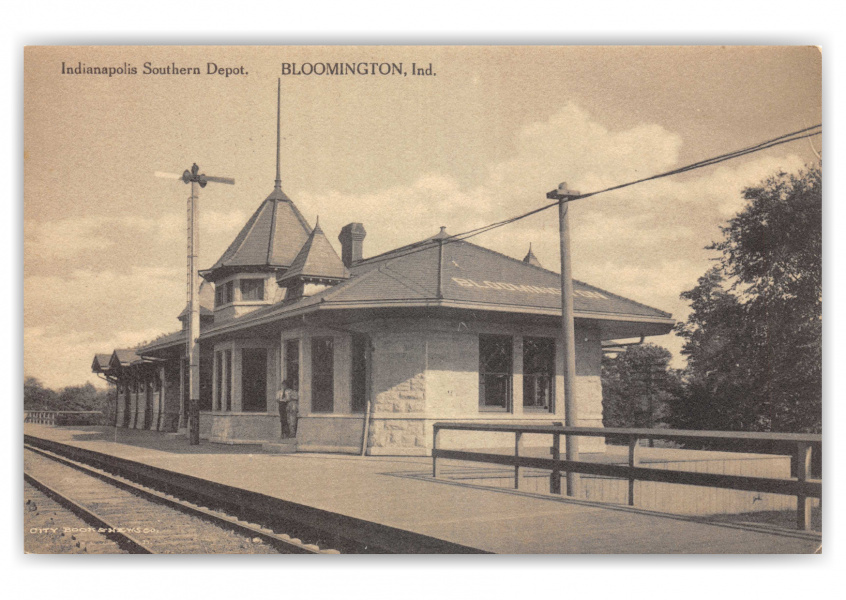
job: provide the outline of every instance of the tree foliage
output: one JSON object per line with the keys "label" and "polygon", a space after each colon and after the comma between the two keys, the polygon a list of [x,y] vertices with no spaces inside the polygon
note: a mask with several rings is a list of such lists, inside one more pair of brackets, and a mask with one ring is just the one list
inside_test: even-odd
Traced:
{"label": "tree foliage", "polygon": [[98,410],[106,414],[110,411],[111,404],[108,391],[99,389],[88,383],[78,386],[67,386],[58,391],[45,387],[41,381],[35,377],[27,376],[24,382],[24,410],[33,411],[43,410],[64,411],[87,411]]}
{"label": "tree foliage", "polygon": [[607,427],[650,427],[663,425],[668,413],[668,408],[680,392],[680,381],[677,371],[669,368],[671,353],[664,348],[653,344],[646,344],[631,347],[615,357],[603,356],[602,363],[603,403],[603,425]]}
{"label": "tree foliage", "polygon": [[697,286],[681,295],[691,303],[692,314],[675,329],[686,340],[682,351],[688,358],[683,397],[673,405],[669,419],[674,427],[727,430],[821,432],[822,284],[821,252],[822,229],[821,168],[817,166],[792,176],[781,172],[760,185],[744,190],[745,208],[722,228],[723,240],[708,247],[721,253],[716,265],[699,279]]}

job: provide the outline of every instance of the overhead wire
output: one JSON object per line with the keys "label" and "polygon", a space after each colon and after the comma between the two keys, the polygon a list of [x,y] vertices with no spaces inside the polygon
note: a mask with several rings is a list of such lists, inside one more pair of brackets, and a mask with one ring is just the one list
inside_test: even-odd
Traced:
{"label": "overhead wire", "polygon": [[[564,202],[570,202],[625,188],[642,183],[695,170],[758,152],[780,145],[807,138],[813,137],[821,134],[821,124],[812,126],[789,133],[737,150],[698,161],[676,169],[591,192],[571,196]],[[465,240],[497,228],[502,227],[557,206],[560,201],[556,201],[509,218],[463,232],[439,238],[430,238],[406,246],[397,251],[393,251],[368,259],[363,260],[360,264],[370,265],[407,256],[433,248],[440,244],[447,244]]]}

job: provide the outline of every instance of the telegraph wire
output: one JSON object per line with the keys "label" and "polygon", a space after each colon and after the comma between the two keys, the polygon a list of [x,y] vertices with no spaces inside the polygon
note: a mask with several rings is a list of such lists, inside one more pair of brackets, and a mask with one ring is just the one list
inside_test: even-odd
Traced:
{"label": "telegraph wire", "polygon": [[[592,192],[576,195],[565,201],[570,202],[625,188],[642,183],[699,169],[768,149],[780,145],[803,139],[821,135],[822,124],[812,126],[773,138],[738,150],[701,160],[682,167],[647,177],[620,184]],[[560,201],[555,201],[516,216],[463,232],[437,239],[431,238],[405,246],[402,253],[385,253],[386,255],[363,260],[360,264],[374,264],[407,256],[433,248],[440,244],[446,244],[461,241],[513,223],[557,206]]]}

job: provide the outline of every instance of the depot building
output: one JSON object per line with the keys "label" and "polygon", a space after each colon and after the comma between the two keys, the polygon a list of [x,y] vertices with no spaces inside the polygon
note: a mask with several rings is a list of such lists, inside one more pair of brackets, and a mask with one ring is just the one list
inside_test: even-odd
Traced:
{"label": "depot building", "polygon": [[[431,452],[434,421],[545,424],[564,421],[560,275],[541,266],[531,251],[521,260],[466,241],[452,241],[444,228],[414,244],[365,258],[366,226],[352,222],[339,231],[340,257],[317,222],[312,227],[278,182],[220,258],[204,272],[200,294],[200,435],[208,441],[229,444],[279,443],[280,425],[275,398],[282,382],[288,380],[299,392],[299,417],[295,451],[362,453],[373,455],[425,455]],[[187,309],[179,315],[183,328],[139,347],[97,355],[91,368],[116,384],[116,426],[167,432],[185,431],[188,410]],[[577,425],[602,426],[600,363],[604,347],[619,339],[668,334],[674,323],[670,314],[574,280]],[[459,446],[478,447],[498,443],[486,433],[450,432]],[[602,438],[581,438],[582,451],[602,451]]]}

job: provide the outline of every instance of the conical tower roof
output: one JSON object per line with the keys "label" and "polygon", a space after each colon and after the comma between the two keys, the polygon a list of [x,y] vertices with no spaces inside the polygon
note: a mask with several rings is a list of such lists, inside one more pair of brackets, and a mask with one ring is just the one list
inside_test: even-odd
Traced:
{"label": "conical tower roof", "polygon": [[527,255],[523,258],[523,262],[537,267],[542,267],[539,261],[533,253],[531,243]]}
{"label": "conical tower roof", "polygon": [[318,222],[302,247],[288,270],[278,280],[280,284],[297,280],[339,280],[347,278],[349,274],[342,261],[320,227]]}
{"label": "conical tower roof", "polygon": [[213,281],[225,272],[236,270],[276,270],[290,267],[311,232],[311,228],[301,213],[280,188],[275,188],[254,213],[224,253],[211,268],[202,273],[207,279]]}

